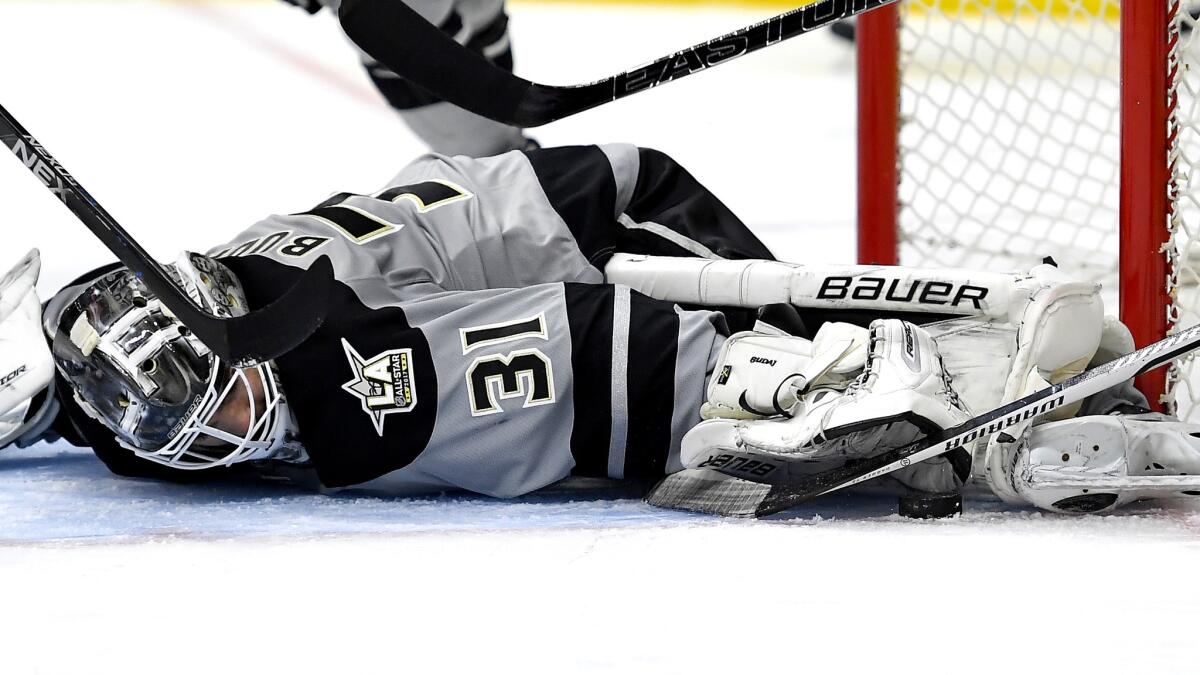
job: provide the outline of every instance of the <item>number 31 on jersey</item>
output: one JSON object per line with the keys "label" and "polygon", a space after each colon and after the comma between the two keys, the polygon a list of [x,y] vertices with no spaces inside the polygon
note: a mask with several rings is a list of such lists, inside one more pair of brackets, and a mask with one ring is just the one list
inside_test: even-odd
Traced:
{"label": "number 31 on jersey", "polygon": [[509,322],[459,329],[463,356],[475,355],[466,372],[467,393],[472,415],[476,417],[504,412],[500,402],[506,399],[524,397],[522,408],[552,404],[555,400],[552,362],[542,351],[536,348],[505,350],[505,345],[514,341],[530,339],[548,340],[544,313],[533,317]]}

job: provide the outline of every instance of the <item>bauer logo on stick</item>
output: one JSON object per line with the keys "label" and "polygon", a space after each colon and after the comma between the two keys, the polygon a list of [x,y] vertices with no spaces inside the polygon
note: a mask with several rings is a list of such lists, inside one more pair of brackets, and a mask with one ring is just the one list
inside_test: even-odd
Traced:
{"label": "bauer logo on stick", "polygon": [[355,378],[341,386],[344,390],[360,399],[363,410],[370,416],[378,434],[383,436],[383,426],[386,414],[410,412],[417,405],[412,368],[412,349],[400,349],[385,351],[368,360],[360,356],[344,337],[342,343]]}

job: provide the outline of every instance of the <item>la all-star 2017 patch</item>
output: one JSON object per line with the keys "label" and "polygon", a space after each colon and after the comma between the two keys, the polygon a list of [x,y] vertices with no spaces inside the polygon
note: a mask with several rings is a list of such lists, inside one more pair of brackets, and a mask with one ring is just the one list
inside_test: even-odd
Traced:
{"label": "la all-star 2017 patch", "polygon": [[364,411],[371,417],[378,434],[382,437],[385,418],[388,414],[410,412],[417,403],[413,373],[412,349],[387,350],[369,359],[362,358],[344,337],[342,343],[355,378],[342,385],[343,389],[360,399]]}

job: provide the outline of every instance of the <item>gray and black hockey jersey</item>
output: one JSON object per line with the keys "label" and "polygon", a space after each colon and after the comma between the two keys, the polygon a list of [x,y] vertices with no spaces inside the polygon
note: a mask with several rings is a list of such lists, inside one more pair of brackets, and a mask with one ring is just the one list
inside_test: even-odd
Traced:
{"label": "gray and black hockey jersey", "polygon": [[726,330],[722,313],[686,310],[604,282],[602,268],[613,252],[767,258],[770,252],[717,199],[663,153],[627,145],[546,149],[481,159],[432,155],[419,158],[374,195],[337,194],[304,213],[269,217],[212,251],[242,279],[251,305],[266,304],[281,293],[320,255],[332,259],[337,282],[325,324],[298,348],[275,361],[282,386],[317,475],[326,487],[366,485],[403,493],[459,488],[496,496],[520,495],[571,475],[654,478],[677,467],[680,437],[697,422],[707,377]]}

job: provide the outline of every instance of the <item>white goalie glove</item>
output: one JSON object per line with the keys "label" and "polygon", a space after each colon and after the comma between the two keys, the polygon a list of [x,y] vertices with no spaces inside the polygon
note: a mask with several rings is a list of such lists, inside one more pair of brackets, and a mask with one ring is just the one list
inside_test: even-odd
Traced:
{"label": "white goalie glove", "polygon": [[[755,348],[772,341],[766,337],[734,336],[719,360],[706,411],[731,411],[723,418],[706,419],[683,438],[681,459],[685,467],[696,469],[715,451],[747,446],[764,453],[798,455],[813,462],[814,471],[886,452],[965,421],[970,416],[958,399],[932,337],[924,329],[899,319],[873,321],[864,352],[861,339],[853,337],[854,327],[833,327],[833,339],[808,342],[811,357],[799,357],[773,377],[758,376],[759,387],[736,386],[745,392],[735,399],[742,404],[754,397],[758,405],[793,402],[783,416],[748,420],[746,406],[732,406],[733,397],[724,391],[736,372],[751,372],[763,359],[804,352],[807,340],[789,350],[778,348],[756,357]],[[970,457],[963,451],[911,466],[891,475],[907,488],[928,492],[951,491],[961,486],[969,474]],[[790,368],[815,375],[812,379],[785,374]],[[858,377],[848,384],[844,378],[851,367]],[[857,351],[865,358],[853,358]]]}
{"label": "white goalie glove", "polygon": [[0,448],[12,444],[25,445],[34,441],[53,420],[57,403],[52,394],[53,364],[48,346],[40,328],[40,302],[35,288],[40,272],[40,254],[35,248],[24,256],[10,271],[0,278]]}
{"label": "white goalie glove", "polygon": [[821,387],[844,388],[862,369],[866,359],[868,330],[845,323],[826,323],[811,341],[782,333],[760,322],[755,330],[733,334],[722,346],[701,412],[703,418],[757,419],[789,415],[802,392]]}

